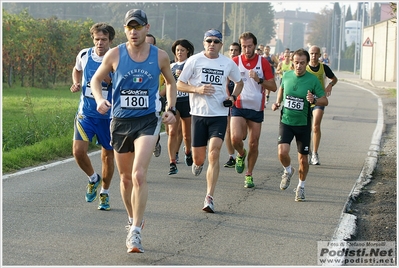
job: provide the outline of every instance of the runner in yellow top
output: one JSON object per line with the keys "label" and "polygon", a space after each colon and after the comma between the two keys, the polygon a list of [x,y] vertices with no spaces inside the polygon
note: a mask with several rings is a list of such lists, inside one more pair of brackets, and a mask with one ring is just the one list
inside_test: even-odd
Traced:
{"label": "runner in yellow top", "polygon": [[286,49],[284,53],[284,60],[279,63],[276,70],[276,74],[279,74],[280,76],[280,85],[284,73],[290,70],[292,70],[292,62],[290,56],[290,50],[288,49]]}
{"label": "runner in yellow top", "polygon": [[[332,87],[339,81],[328,65],[319,62],[320,55],[320,48],[316,46],[312,46],[309,50],[310,57],[310,61],[306,68],[308,72],[309,72],[316,76],[320,82],[324,90],[327,97],[331,96]],[[325,106],[312,105],[312,115],[313,119],[312,126],[312,148],[310,156],[310,164],[315,165],[320,165],[318,154],[319,147],[321,138],[321,123],[324,112]],[[326,87],[325,84],[326,77],[331,80]]]}

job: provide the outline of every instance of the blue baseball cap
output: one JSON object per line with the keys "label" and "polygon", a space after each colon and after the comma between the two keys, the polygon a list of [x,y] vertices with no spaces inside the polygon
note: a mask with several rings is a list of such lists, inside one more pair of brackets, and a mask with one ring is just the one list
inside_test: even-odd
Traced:
{"label": "blue baseball cap", "polygon": [[221,42],[222,40],[222,33],[219,31],[215,29],[212,29],[208,30],[206,33],[205,31],[204,39],[206,39],[208,37],[213,36],[217,37]]}

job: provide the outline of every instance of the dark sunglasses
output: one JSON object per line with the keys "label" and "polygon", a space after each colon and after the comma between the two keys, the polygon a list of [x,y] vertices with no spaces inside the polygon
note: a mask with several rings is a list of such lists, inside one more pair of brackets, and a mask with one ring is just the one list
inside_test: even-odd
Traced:
{"label": "dark sunglasses", "polygon": [[222,42],[218,39],[206,39],[205,41],[208,43],[212,43],[213,42],[214,44],[218,44]]}

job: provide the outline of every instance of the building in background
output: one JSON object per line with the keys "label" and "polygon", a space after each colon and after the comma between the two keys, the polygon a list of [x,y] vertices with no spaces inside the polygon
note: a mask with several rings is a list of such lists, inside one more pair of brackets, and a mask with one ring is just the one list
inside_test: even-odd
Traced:
{"label": "building in background", "polygon": [[286,48],[290,48],[291,50],[295,50],[301,48],[307,49],[308,45],[306,42],[310,33],[308,25],[311,21],[315,19],[316,13],[304,11],[300,11],[298,8],[294,11],[288,10],[284,10],[280,12],[275,12],[275,28],[276,36],[270,41],[271,53],[278,53],[282,52]]}
{"label": "building in background", "polygon": [[361,21],[351,20],[345,22],[345,28],[344,39],[346,47],[348,47],[352,45],[352,43],[354,43],[358,46],[360,45],[361,37]]}

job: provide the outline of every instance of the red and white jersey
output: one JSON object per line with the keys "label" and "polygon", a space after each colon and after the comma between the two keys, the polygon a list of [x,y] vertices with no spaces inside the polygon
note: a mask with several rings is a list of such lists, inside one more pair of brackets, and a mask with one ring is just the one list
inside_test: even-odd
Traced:
{"label": "red and white jersey", "polygon": [[257,111],[264,111],[265,92],[264,88],[260,85],[253,79],[249,77],[249,71],[253,70],[257,72],[259,78],[266,80],[273,78],[272,69],[271,71],[270,65],[265,58],[260,56],[256,55],[253,59],[247,60],[244,55],[240,55],[233,59],[237,64],[241,74],[242,81],[244,82],[244,86],[242,91],[235,102],[235,106],[238,108],[251,109]]}

